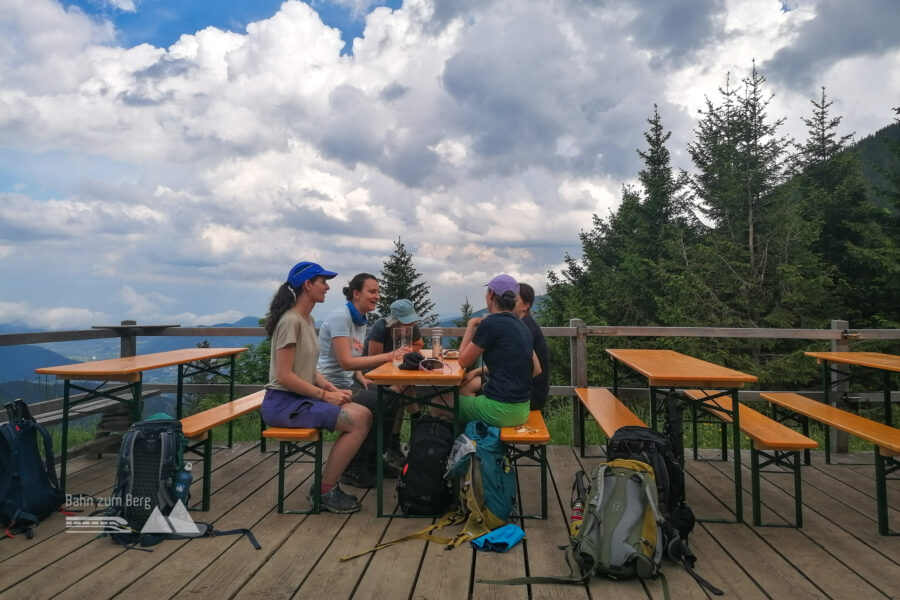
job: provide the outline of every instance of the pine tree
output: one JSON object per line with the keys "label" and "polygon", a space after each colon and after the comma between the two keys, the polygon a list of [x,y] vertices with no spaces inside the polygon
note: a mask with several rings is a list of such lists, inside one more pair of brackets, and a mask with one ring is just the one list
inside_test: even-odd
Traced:
{"label": "pine tree", "polygon": [[803,167],[808,167],[825,163],[842,151],[853,137],[852,133],[838,137],[836,130],[842,120],[842,116],[830,117],[829,110],[834,101],[827,101],[825,88],[823,85],[820,102],[810,99],[814,109],[812,117],[802,119],[808,130],[808,139],[800,148],[800,162]]}
{"label": "pine tree", "polygon": [[[414,268],[412,256],[406,249],[400,238],[395,242],[395,250],[384,263],[380,276],[380,297],[377,307],[378,312],[385,316],[390,314],[390,304],[399,299],[409,299],[413,304],[417,313],[422,319],[419,324],[424,327],[432,327],[437,321],[438,315],[432,313],[435,304],[429,300],[429,286],[420,280],[421,274]],[[372,315],[376,320],[379,315]]]}
{"label": "pine tree", "polygon": [[[466,296],[464,303],[460,306],[461,316],[453,321],[455,327],[465,327],[472,316],[474,310],[467,297]],[[457,349],[459,348],[461,341],[461,337],[451,339],[450,347]]]}

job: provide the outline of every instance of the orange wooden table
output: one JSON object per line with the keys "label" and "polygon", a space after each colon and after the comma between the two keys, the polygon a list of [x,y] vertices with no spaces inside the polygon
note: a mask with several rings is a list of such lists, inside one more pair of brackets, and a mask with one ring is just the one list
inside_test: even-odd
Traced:
{"label": "orange wooden table", "polygon": [[[457,360],[444,359],[447,369],[437,371],[407,370],[401,369],[388,362],[366,373],[365,376],[376,383],[378,396],[375,419],[377,457],[381,457],[384,449],[383,429],[384,413],[384,393],[395,393],[385,389],[390,386],[396,386],[402,390],[408,386],[418,386],[416,396],[402,392],[397,394],[404,404],[416,403],[443,408],[447,407],[437,401],[441,395],[452,393],[454,398],[454,434],[459,434],[457,421],[459,398],[459,391],[466,370],[460,367]],[[383,460],[376,460],[376,493],[377,517],[406,516],[402,514],[393,514],[385,515],[383,509]],[[432,386],[431,392],[425,392],[421,386]],[[430,351],[423,351],[423,355],[430,356]]]}
{"label": "orange wooden table", "polygon": [[[613,360],[613,395],[618,394],[619,365],[624,365],[644,377],[649,384],[651,416],[651,426],[656,429],[658,409],[663,408],[667,425],[679,432],[681,428],[680,409],[685,405],[693,409],[695,401],[682,394],[677,394],[676,390],[701,388],[720,391],[704,400],[721,396],[731,396],[733,407],[739,407],[738,390],[746,384],[759,381],[756,376],[725,367],[670,350],[650,349],[606,349]],[[742,482],[740,452],[740,410],[724,411],[732,419],[733,427],[735,506],[735,522],[743,522]],[[683,465],[683,442],[680,438],[671,440]]]}
{"label": "orange wooden table", "polygon": [[[199,373],[212,373],[228,377],[230,384],[230,399],[233,399],[235,356],[247,348],[190,348],[163,352],[35,369],[38,374],[54,375],[56,379],[64,381],[64,390],[61,449],[60,486],[65,491],[69,412],[74,406],[99,398],[108,398],[130,405],[133,421],[139,421],[142,416],[142,375],[144,371],[178,365],[178,381],[176,407],[176,418],[180,418],[183,398],[183,381],[185,377]],[[72,389],[86,394],[76,402],[69,401]],[[99,386],[89,388],[74,382],[88,381],[101,382]],[[124,391],[130,392],[131,400],[123,400],[119,395]],[[107,382],[122,382],[120,386],[104,387]],[[224,370],[228,366],[227,376]]]}
{"label": "orange wooden table", "polygon": [[[890,377],[895,373],[900,373],[900,356],[889,354],[873,352],[805,352],[805,355],[815,358],[822,364],[822,381],[825,404],[831,404],[830,396],[833,388],[850,378],[849,371],[844,371],[833,368],[834,364],[852,365],[881,371],[883,375],[883,391],[884,423],[892,427],[891,388]],[[830,449],[826,443],[826,455],[830,458]],[[833,381],[831,375],[836,372],[837,376]]]}

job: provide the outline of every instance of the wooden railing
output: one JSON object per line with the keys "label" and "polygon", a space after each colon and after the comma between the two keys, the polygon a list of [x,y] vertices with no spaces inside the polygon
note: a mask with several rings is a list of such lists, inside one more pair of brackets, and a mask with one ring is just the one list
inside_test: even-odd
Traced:
{"label": "wooden railing", "polygon": [[[848,351],[852,341],[873,340],[900,340],[900,329],[851,329],[847,321],[833,320],[829,329],[729,328],[705,327],[667,327],[599,326],[586,325],[579,319],[572,319],[568,327],[542,327],[546,338],[568,338],[571,370],[569,385],[551,386],[551,396],[574,396],[574,388],[588,385],[587,340],[592,337],[691,338],[724,338],[818,340],[829,341],[831,351]],[[0,334],[0,346],[42,344],[71,341],[120,338],[120,356],[134,356],[136,352],[138,337],[192,337],[212,340],[218,336],[265,338],[265,330],[261,327],[183,327],[175,325],[140,325],[133,321],[124,321],[118,326],[96,326],[89,330]],[[185,392],[202,394],[223,393],[228,389],[225,384],[185,384]],[[163,393],[175,393],[175,384],[152,383],[144,386]],[[466,329],[459,327],[443,327],[443,336],[448,337],[462,336]],[[235,393],[242,395],[260,389],[260,385],[235,385]],[[749,390],[741,392],[741,400],[756,401],[761,390]],[[646,393],[646,388],[625,388],[619,391],[626,396]],[[860,401],[877,400],[881,394],[860,394]],[[581,426],[573,410],[573,432],[577,435]],[[835,442],[838,449],[846,446],[846,439],[837,438]],[[813,396],[821,395],[821,390],[804,390],[803,393]],[[837,388],[839,392],[848,390],[847,383],[843,381]],[[430,336],[431,328],[422,328],[423,336]]]}

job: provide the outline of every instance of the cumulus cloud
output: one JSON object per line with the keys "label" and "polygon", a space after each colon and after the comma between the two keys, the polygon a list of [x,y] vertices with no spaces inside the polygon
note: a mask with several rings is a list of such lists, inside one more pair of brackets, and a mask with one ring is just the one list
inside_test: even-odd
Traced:
{"label": "cumulus cloud", "polygon": [[[10,0],[0,16],[0,268],[4,281],[23,280],[41,268],[47,276],[29,287],[45,297],[62,284],[69,292],[60,304],[89,307],[79,320],[120,317],[194,324],[229,321],[233,313],[261,315],[284,272],[299,259],[316,260],[343,274],[378,270],[401,237],[444,313],[481,298],[484,282],[499,271],[519,275],[542,290],[547,271],[558,268],[565,253],[579,254],[578,232],[590,227],[593,213],[606,217],[619,203],[621,186],[636,177],[647,119],[658,103],[676,166],[689,167],[684,151],[705,96],[714,96],[728,72],[742,78],[754,59],[777,91],[773,117],[788,116],[796,123],[808,113],[808,86],[821,80],[846,116],[844,124],[862,134],[889,122],[900,89],[897,12],[888,0],[852,6],[833,0],[800,3],[787,12],[779,1],[715,0],[630,3],[551,0],[490,2],[407,0],[399,11],[376,7],[368,0],[338,0],[365,17],[365,32],[344,56],[341,32],[324,24],[312,4],[288,0],[271,17],[249,24],[243,34],[208,28],[186,34],[168,48],[117,46],[114,26],[52,0]],[[121,11],[141,8],[133,2],[113,2]],[[7,285],[0,297],[15,304]]]}

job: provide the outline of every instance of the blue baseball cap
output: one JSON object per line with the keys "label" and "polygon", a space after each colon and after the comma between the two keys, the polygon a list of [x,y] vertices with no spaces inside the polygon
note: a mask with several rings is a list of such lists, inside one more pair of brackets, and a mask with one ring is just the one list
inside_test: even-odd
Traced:
{"label": "blue baseball cap", "polygon": [[305,282],[317,276],[321,276],[327,279],[333,278],[338,274],[335,272],[328,271],[316,263],[303,261],[296,264],[291,270],[286,281],[295,288],[300,286]]}
{"label": "blue baseball cap", "polygon": [[402,299],[394,301],[390,306],[390,316],[405,325],[413,323],[420,320],[420,318],[416,312],[413,303],[407,299]]}
{"label": "blue baseball cap", "polygon": [[510,291],[517,295],[519,292],[519,284],[514,278],[507,274],[500,274],[491,279],[486,286],[499,296],[502,296],[506,291]]}

